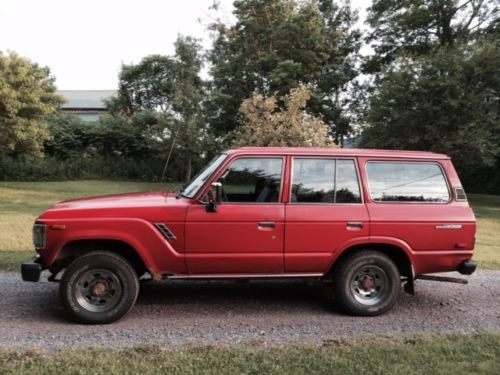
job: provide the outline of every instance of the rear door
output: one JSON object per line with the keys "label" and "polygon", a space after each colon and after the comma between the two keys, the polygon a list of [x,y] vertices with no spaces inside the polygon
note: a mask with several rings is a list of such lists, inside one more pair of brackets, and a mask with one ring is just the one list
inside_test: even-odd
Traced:
{"label": "rear door", "polygon": [[285,252],[285,272],[326,272],[332,260],[332,255],[345,245],[362,237],[369,238],[369,219],[367,210],[364,204],[360,186],[356,159],[342,159],[330,157],[292,157],[291,176],[291,187],[289,201],[286,207]]}

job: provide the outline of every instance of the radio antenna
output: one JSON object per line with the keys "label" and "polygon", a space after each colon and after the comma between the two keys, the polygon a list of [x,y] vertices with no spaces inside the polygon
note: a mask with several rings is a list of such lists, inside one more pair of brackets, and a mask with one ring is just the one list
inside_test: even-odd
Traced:
{"label": "radio antenna", "polygon": [[163,182],[167,171],[168,166],[175,144],[179,131],[180,124],[178,124],[175,132],[173,138],[172,136],[172,141],[171,145],[167,158],[166,162],[164,166],[160,181],[161,182]]}

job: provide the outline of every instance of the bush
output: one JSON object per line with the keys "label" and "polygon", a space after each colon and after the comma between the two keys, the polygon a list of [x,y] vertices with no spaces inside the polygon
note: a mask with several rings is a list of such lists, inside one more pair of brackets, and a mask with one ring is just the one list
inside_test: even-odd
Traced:
{"label": "bush", "polygon": [[[87,179],[111,179],[136,180],[156,182],[160,180],[164,164],[164,161],[151,159],[147,160],[140,160],[127,158],[109,157],[96,157],[94,158],[75,158],[64,160],[49,158],[34,160],[19,160],[8,158],[0,160],[0,180],[7,181],[53,181]],[[179,176],[174,171],[167,176],[169,181],[178,180]]]}

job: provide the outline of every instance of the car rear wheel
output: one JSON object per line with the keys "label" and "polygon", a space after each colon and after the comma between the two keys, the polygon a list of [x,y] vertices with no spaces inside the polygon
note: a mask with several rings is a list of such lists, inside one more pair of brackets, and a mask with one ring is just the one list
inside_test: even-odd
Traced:
{"label": "car rear wheel", "polygon": [[382,314],[392,308],[396,302],[401,286],[400,275],[398,269],[392,260],[385,255],[379,252],[368,250],[364,250],[342,260],[334,272],[333,279],[333,285],[335,297],[338,304],[343,311],[349,314],[363,316],[373,316]]}
{"label": "car rear wheel", "polygon": [[84,323],[99,324],[109,323],[117,320],[124,316],[134,305],[139,291],[139,284],[137,275],[134,269],[126,259],[114,253],[103,251],[97,251],[80,256],[68,266],[63,275],[60,286],[60,294],[62,303],[66,310],[74,320]]}

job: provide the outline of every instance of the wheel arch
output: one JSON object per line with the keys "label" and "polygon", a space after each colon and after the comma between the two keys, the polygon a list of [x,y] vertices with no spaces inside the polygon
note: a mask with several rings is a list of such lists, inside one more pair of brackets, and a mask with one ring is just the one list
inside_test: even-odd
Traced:
{"label": "wheel arch", "polygon": [[362,250],[373,250],[381,253],[389,257],[394,262],[398,269],[401,276],[407,277],[409,279],[413,279],[413,272],[411,260],[406,251],[401,247],[393,244],[376,242],[378,243],[368,243],[358,244],[345,248],[334,260],[330,266],[327,274],[330,275],[335,272],[335,268],[345,259]]}
{"label": "wheel arch", "polygon": [[76,259],[83,255],[93,251],[100,250],[111,252],[124,257],[134,267],[139,277],[147,271],[151,272],[138,251],[131,245],[123,240],[111,239],[79,239],[77,240],[73,240],[65,244],[59,251],[56,259],[49,269],[51,273],[55,274],[65,268]]}

